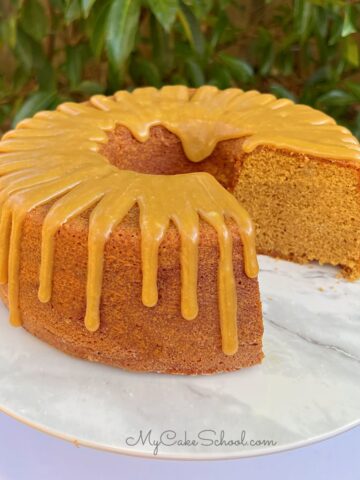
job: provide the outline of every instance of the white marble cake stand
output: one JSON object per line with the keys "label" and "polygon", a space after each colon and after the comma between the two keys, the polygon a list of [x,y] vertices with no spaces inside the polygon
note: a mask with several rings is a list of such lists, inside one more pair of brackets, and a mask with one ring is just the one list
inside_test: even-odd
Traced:
{"label": "white marble cake stand", "polygon": [[266,357],[262,365],[233,373],[199,377],[188,377],[131,373],[71,358],[44,344],[21,329],[14,329],[8,325],[6,308],[1,307],[0,315],[0,409],[24,422],[41,430],[80,444],[140,456],[153,456],[158,441],[157,457],[183,459],[232,458],[270,453],[304,445],[336,434],[360,423],[360,283],[350,283],[336,278],[337,270],[316,265],[301,266],[260,256],[261,272],[260,279],[265,321],[264,349]]}

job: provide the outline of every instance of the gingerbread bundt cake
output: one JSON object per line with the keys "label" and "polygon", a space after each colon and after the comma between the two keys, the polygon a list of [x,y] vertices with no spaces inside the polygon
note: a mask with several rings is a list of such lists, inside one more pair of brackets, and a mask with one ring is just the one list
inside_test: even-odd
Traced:
{"label": "gingerbread bundt cake", "polygon": [[113,97],[93,96],[87,104],[64,103],[54,112],[42,112],[22,122],[0,142],[0,201],[2,205],[0,224],[0,264],[1,296],[9,304],[11,323],[20,325],[48,343],[72,355],[134,370],[192,374],[232,370],[258,363],[262,360],[262,324],[253,227],[245,207],[254,221],[258,237],[258,251],[301,262],[314,260],[341,266],[345,275],[352,279],[360,276],[360,197],[359,186],[360,146],[350,133],[321,112],[267,95],[235,89],[220,91],[213,87],[202,87],[195,91],[177,86],[137,89],[133,93],[117,92]]}

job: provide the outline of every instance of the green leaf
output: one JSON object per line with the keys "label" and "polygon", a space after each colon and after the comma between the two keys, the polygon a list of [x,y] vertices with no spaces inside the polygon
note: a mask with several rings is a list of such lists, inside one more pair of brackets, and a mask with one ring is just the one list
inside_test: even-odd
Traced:
{"label": "green leaf", "polygon": [[33,42],[31,38],[19,27],[17,32],[16,43],[14,50],[16,56],[19,62],[22,66],[25,71],[30,72],[33,66],[34,61],[33,50]]}
{"label": "green leaf", "polygon": [[11,108],[10,105],[1,105],[0,108],[0,124],[6,121],[9,116]]}
{"label": "green leaf", "polygon": [[48,18],[42,5],[38,0],[26,0],[23,4],[21,11],[20,23],[23,29],[29,36],[38,41],[41,41],[48,31]]}
{"label": "green leaf", "polygon": [[[177,63],[178,61],[179,60],[184,61],[188,58],[193,58],[194,54],[193,50],[189,44],[190,43],[186,42],[179,41],[174,44],[174,54],[176,58]],[[179,63],[177,68],[181,68]]]}
{"label": "green leaf", "polygon": [[329,10],[325,9],[317,8],[314,11],[314,20],[316,24],[316,28],[314,34],[323,41],[327,38],[329,25]]}
{"label": "green leaf", "polygon": [[[68,0],[49,0],[49,3],[52,8],[57,10],[63,13],[64,12],[66,7],[69,2]],[[22,0],[18,0],[19,2],[24,1]]]}
{"label": "green leaf", "polygon": [[218,0],[219,6],[221,11],[222,10],[223,10],[229,6],[229,4],[232,4],[233,2],[233,0]]}
{"label": "green leaf", "polygon": [[211,9],[213,8],[214,0],[184,0],[184,3],[188,5],[194,13],[197,18],[201,19],[203,18],[210,13]]}
{"label": "green leaf", "polygon": [[226,65],[234,79],[241,83],[248,83],[252,78],[254,73],[252,67],[248,63],[241,59],[222,53],[218,56],[225,66]]}
{"label": "green leaf", "polygon": [[161,77],[158,69],[154,63],[146,59],[142,58],[136,58],[131,64],[130,71],[132,76],[137,84],[143,84],[157,87],[161,87]]}
{"label": "green leaf", "polygon": [[358,42],[352,37],[348,37],[346,40],[346,46],[345,50],[346,56],[346,60],[352,65],[356,67],[359,65],[359,51]]}
{"label": "green leaf", "polygon": [[83,13],[82,8],[80,1],[81,0],[70,0],[67,4],[65,11],[65,21],[68,25],[76,20],[80,19],[81,18]]}
{"label": "green leaf", "polygon": [[121,69],[132,51],[134,47],[140,11],[140,5],[139,0],[112,0],[112,2],[108,17],[106,37],[106,43],[109,60],[113,67],[114,68]]}
{"label": "green leaf", "polygon": [[335,83],[339,82],[341,77],[342,76],[345,69],[346,63],[345,59],[343,58],[341,58],[335,66],[335,67],[332,71],[332,79],[334,82]]}
{"label": "green leaf", "polygon": [[353,22],[351,5],[347,5],[345,8],[345,12],[344,21],[342,26],[341,35],[342,37],[346,37],[351,34],[356,32],[357,31],[355,26]]}
{"label": "green leaf", "polygon": [[181,1],[180,4],[180,9],[178,12],[178,16],[184,30],[185,34],[193,48],[200,56],[203,56],[205,51],[205,42],[200,26],[198,19],[195,16],[190,8]]}
{"label": "green leaf", "polygon": [[332,25],[331,35],[329,39],[328,44],[330,46],[336,45],[340,39],[341,38],[343,25],[342,19],[340,16],[336,16],[333,20]]}
{"label": "green leaf", "polygon": [[210,79],[208,83],[208,84],[217,86],[218,88],[223,89],[228,88],[233,85],[233,79],[228,69],[223,65],[215,64],[211,69],[210,75]]}
{"label": "green leaf", "polygon": [[95,0],[81,0],[81,6],[83,14],[84,17],[87,18],[90,12],[92,7],[95,2]]}
{"label": "green leaf", "polygon": [[188,85],[188,83],[184,76],[178,73],[175,73],[171,78],[171,84],[174,85]]}
{"label": "green leaf", "polygon": [[188,76],[190,85],[194,87],[198,87],[204,84],[205,82],[205,77],[201,67],[195,60],[188,58],[185,63],[185,67],[187,75]]}
{"label": "green leaf", "polygon": [[278,57],[277,59],[276,66],[279,70],[279,71],[282,75],[287,76],[291,75],[293,73],[294,61],[294,55],[290,52],[288,51],[278,52]]}
{"label": "green leaf", "polygon": [[[272,68],[274,62],[275,56],[275,48],[274,46],[275,42],[271,35],[269,31],[262,27],[260,27],[258,32],[258,36],[255,43],[255,50],[257,59],[257,63],[259,66],[259,72],[261,76],[267,76],[270,72]],[[288,41],[290,42],[290,38]]]}
{"label": "green leaf", "polygon": [[294,0],[294,17],[298,34],[302,43],[308,38],[311,28],[312,24],[313,6],[309,0]]}
{"label": "green leaf", "polygon": [[12,80],[12,91],[15,93],[19,92],[26,84],[29,80],[29,76],[27,71],[25,70],[24,69],[22,65],[19,65],[13,75]]}
{"label": "green leaf", "polygon": [[80,81],[82,69],[83,69],[83,54],[82,45],[77,45],[73,46],[66,46],[66,61],[64,67],[70,84],[70,88],[73,89],[77,86]]}
{"label": "green leaf", "polygon": [[348,106],[354,104],[356,100],[353,95],[343,90],[337,89],[333,89],[320,96],[317,101],[317,105],[322,106],[341,107]]}
{"label": "green leaf", "polygon": [[220,42],[222,36],[225,30],[229,25],[229,20],[225,12],[221,12],[212,31],[212,34],[209,43],[210,50],[213,51],[217,46]]}
{"label": "green leaf", "polygon": [[17,30],[17,19],[15,15],[11,15],[6,19],[1,19],[0,24],[0,47],[4,44],[9,46],[10,48],[14,48],[16,44]]}
{"label": "green leaf", "polygon": [[297,99],[295,95],[282,85],[276,83],[272,83],[269,88],[270,92],[280,98],[287,98],[295,102],[297,101]]}
{"label": "green leaf", "polygon": [[49,61],[45,59],[42,64],[42,66],[38,68],[37,75],[37,79],[40,90],[55,90],[56,86],[56,78],[54,69]]}
{"label": "green leaf", "polygon": [[103,49],[105,41],[105,34],[107,27],[107,20],[109,12],[109,8],[111,7],[111,0],[105,0],[100,4],[100,8],[98,10],[96,7],[91,11],[91,15],[94,20],[92,24],[89,32],[90,40],[90,45],[92,50],[97,58],[99,58]]}
{"label": "green leaf", "polygon": [[97,94],[101,94],[104,93],[104,86],[98,83],[98,82],[87,80],[85,80],[78,84],[74,90],[76,92],[82,93],[88,95],[88,96]]}
{"label": "green leaf", "polygon": [[70,88],[73,89],[80,83],[83,69],[86,61],[88,57],[89,50],[87,44],[80,44],[73,46],[66,46],[66,60],[64,65],[68,80],[69,80]]}
{"label": "green leaf", "polygon": [[157,66],[163,75],[167,75],[172,70],[174,62],[174,57],[173,53],[169,44],[169,39],[160,23],[156,19],[154,15],[151,15],[150,22],[151,43],[152,51],[152,57]]}
{"label": "green leaf", "polygon": [[37,112],[45,109],[49,107],[56,97],[56,93],[54,92],[37,91],[29,96],[21,106],[14,117],[12,124],[14,128],[18,122],[23,119],[29,117],[33,115]]}
{"label": "green leaf", "polygon": [[107,82],[106,93],[110,94],[122,87],[124,82],[124,69],[122,68],[118,68],[110,63],[108,63],[107,78]]}
{"label": "green leaf", "polygon": [[328,65],[321,67],[318,69],[306,80],[305,85],[310,87],[316,85],[320,83],[327,82],[331,80],[331,68]]}
{"label": "green leaf", "polygon": [[148,0],[149,5],[151,10],[165,30],[169,32],[174,22],[179,5],[178,4],[178,0]]}
{"label": "green leaf", "polygon": [[358,102],[360,102],[360,83],[356,82],[348,81],[345,85],[348,91],[357,98]]}

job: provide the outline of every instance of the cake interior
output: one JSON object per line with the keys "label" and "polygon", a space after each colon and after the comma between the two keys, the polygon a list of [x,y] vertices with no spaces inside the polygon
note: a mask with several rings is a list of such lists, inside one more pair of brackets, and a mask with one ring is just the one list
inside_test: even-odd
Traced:
{"label": "cake interior", "polygon": [[126,127],[119,125],[109,135],[109,141],[101,147],[100,152],[119,168],[154,174],[169,175],[202,171],[210,173],[227,189],[231,192],[247,210],[255,223],[258,253],[265,254],[304,263],[314,261],[342,266],[342,275],[352,280],[360,277],[360,218],[358,214],[360,203],[360,192],[359,185],[360,167],[267,147],[260,147],[246,155],[242,149],[243,138],[219,142],[210,157],[199,163],[193,163],[187,159],[178,137],[161,126],[152,127],[149,139],[143,143],[138,142]]}

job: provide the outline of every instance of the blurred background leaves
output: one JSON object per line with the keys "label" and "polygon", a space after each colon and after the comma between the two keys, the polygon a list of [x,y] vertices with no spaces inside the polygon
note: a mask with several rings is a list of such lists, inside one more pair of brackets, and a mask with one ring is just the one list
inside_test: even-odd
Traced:
{"label": "blurred background leaves", "polygon": [[183,84],[196,87],[205,83],[224,88],[234,86],[246,89],[254,88],[314,106],[332,115],[342,124],[348,127],[360,138],[360,1],[341,0],[59,0],[0,0],[0,129],[4,131],[39,110],[55,108],[59,103],[70,99],[80,101],[96,93],[111,93],[117,89],[146,85]]}

